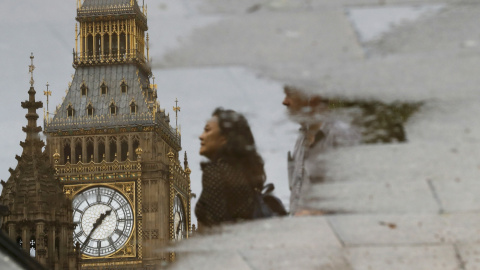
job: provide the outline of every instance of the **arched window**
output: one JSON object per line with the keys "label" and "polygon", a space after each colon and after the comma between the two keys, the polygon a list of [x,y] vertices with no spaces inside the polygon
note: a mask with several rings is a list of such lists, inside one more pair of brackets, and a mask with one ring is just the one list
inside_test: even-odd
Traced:
{"label": "arched window", "polygon": [[106,95],[107,93],[107,87],[105,83],[106,82],[102,82],[101,86],[100,87],[101,91],[101,95]]}
{"label": "arched window", "polygon": [[125,81],[123,80],[121,84],[121,92],[123,93],[127,93],[128,87]]}
{"label": "arched window", "polygon": [[110,162],[114,161],[116,153],[117,153],[117,149],[116,138],[114,137],[112,138],[111,139],[109,144],[110,152],[110,157],[108,161]]}
{"label": "arched window", "polygon": [[34,236],[33,235],[30,239],[30,243],[29,241],[30,247],[30,255],[31,257],[35,257],[36,255],[36,240]]}
{"label": "arched window", "polygon": [[[121,161],[126,161],[127,159],[128,148],[128,144],[127,140],[122,138],[121,145]],[[128,155],[130,155],[129,153]]]}
{"label": "arched window", "polygon": [[114,103],[115,102],[112,102],[109,107],[110,109],[110,114],[112,115],[116,115],[117,113],[117,108]]}
{"label": "arched window", "polygon": [[111,44],[112,49],[112,53],[115,57],[118,53],[118,35],[115,33],[113,33],[112,36],[112,44]]}
{"label": "arched window", "polygon": [[92,138],[88,138],[87,141],[87,155],[86,159],[88,163],[89,162],[93,161],[94,149],[93,139]]}
{"label": "arched window", "polygon": [[66,162],[70,160],[71,152],[71,147],[69,143],[66,143],[64,147],[64,151],[62,152],[64,152],[63,159],[64,157],[63,163],[65,164]]}
{"label": "arched window", "polygon": [[76,162],[81,162],[82,160],[82,146],[81,142],[77,142],[75,146],[75,151],[76,157],[74,158],[77,158]]}
{"label": "arched window", "polygon": [[16,242],[20,247],[23,247],[23,241],[21,237],[19,237],[21,236],[17,237]]}
{"label": "arched window", "polygon": [[140,144],[139,142],[139,138],[138,137],[134,137],[133,142],[133,149],[134,153],[132,153],[132,155],[131,159],[135,161],[137,160],[136,149],[139,148]]}
{"label": "arched window", "polygon": [[74,110],[72,105],[70,104],[67,108],[67,117],[73,117],[74,115]]}
{"label": "arched window", "polygon": [[103,162],[105,155],[105,144],[103,140],[101,140],[100,142],[99,140],[98,147],[98,156],[101,162],[102,160]]}
{"label": "arched window", "polygon": [[94,115],[94,109],[92,105],[93,104],[89,104],[87,107],[87,116],[91,116],[90,117]]}
{"label": "arched window", "polygon": [[87,56],[93,56],[93,47],[94,43],[93,41],[93,37],[92,35],[88,35],[87,40]]}
{"label": "arched window", "polygon": [[132,114],[136,114],[137,110],[137,106],[133,100],[130,104],[130,113]]}
{"label": "arched window", "polygon": [[110,54],[110,49],[109,51],[110,45],[109,41],[110,37],[108,34],[107,35],[106,33],[103,37],[103,54],[107,56]]}
{"label": "arched window", "polygon": [[97,34],[95,38],[95,54],[97,57],[101,55],[101,35],[99,34]]}
{"label": "arched window", "polygon": [[121,33],[120,36],[120,55],[123,56],[126,54],[126,37],[125,33]]}
{"label": "arched window", "polygon": [[83,83],[80,88],[81,88],[81,95],[83,96],[87,96],[88,92],[88,89],[86,85],[84,84],[86,83]]}

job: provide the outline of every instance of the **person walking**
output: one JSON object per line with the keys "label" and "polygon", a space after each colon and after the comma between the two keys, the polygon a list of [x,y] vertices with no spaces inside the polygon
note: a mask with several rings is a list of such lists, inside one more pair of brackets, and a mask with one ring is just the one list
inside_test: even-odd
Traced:
{"label": "person walking", "polygon": [[305,207],[302,198],[312,182],[322,182],[325,174],[325,166],[319,161],[318,156],[330,149],[342,146],[351,146],[359,143],[361,138],[360,133],[347,123],[337,120],[331,117],[329,108],[330,104],[329,100],[315,94],[310,94],[295,87],[286,85],[284,88],[285,97],[282,103],[287,108],[290,119],[300,124],[300,128],[299,135],[294,147],[293,154],[288,151],[288,173],[289,185],[291,193],[289,210],[291,215],[319,214],[318,210],[313,211]]}

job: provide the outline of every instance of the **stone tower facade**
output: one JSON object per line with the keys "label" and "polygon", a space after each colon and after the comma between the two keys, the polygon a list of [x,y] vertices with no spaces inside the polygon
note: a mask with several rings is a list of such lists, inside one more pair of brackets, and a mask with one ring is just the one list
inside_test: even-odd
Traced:
{"label": "stone tower facade", "polygon": [[186,158],[184,168],[180,164],[181,137],[178,131],[170,126],[169,116],[161,109],[157,97],[157,86],[151,81],[152,75],[148,59],[148,28],[145,8],[139,6],[136,0],[86,0],[78,3],[74,62],[75,74],[62,104],[57,107],[52,118],[48,112],[45,121],[45,132],[47,136],[46,152],[50,153],[51,163],[67,197],[73,201],[73,221],[76,225],[73,236],[73,242],[78,243],[82,258],[82,269],[129,268],[149,269],[166,261],[174,260],[174,255],[160,249],[172,241],[188,237],[190,228],[190,172]]}
{"label": "stone tower facade", "polygon": [[37,125],[38,115],[35,110],[43,107],[42,102],[34,100],[36,92],[33,86],[33,54],[31,58],[30,72],[32,73],[31,86],[28,92],[30,98],[20,105],[29,111],[26,115],[29,124],[22,129],[26,134],[26,140],[20,143],[23,150],[21,156],[15,156],[19,163],[15,169],[10,169],[11,175],[6,183],[2,181],[3,188],[0,203],[9,207],[10,213],[4,218],[3,229],[9,237],[43,265],[49,269],[80,269],[77,260],[79,256],[78,250],[74,252],[73,235],[74,225],[73,221],[71,201],[64,196],[62,185],[57,179],[48,154],[42,150],[45,144],[40,138],[39,134],[43,129]]}

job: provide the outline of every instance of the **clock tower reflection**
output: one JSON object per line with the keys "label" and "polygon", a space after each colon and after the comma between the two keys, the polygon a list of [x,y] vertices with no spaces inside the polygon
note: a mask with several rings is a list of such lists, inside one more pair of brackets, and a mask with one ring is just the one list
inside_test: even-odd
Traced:
{"label": "clock tower reflection", "polygon": [[72,200],[73,212],[73,221],[76,225],[72,239],[80,248],[82,255],[81,269],[106,269],[104,267],[138,269],[159,265],[176,257],[172,254],[161,250],[173,240],[188,238],[191,224],[190,185],[190,170],[185,156],[184,166],[180,165],[181,136],[177,129],[171,127],[169,114],[162,109],[157,98],[158,86],[154,83],[149,61],[149,43],[146,7],[139,6],[136,0],[78,0],[77,9],[73,63],[75,73],[65,97],[54,113],[47,112],[44,125],[47,138],[46,150],[52,158],[51,162],[62,185],[65,195]]}

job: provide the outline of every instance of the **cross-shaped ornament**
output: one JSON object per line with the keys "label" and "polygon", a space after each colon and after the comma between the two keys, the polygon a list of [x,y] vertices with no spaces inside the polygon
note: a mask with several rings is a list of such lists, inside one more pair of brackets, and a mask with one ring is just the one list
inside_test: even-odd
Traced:
{"label": "cross-shaped ornament", "polygon": [[176,105],[176,106],[173,107],[174,112],[175,110],[176,118],[176,131],[178,135],[178,112],[179,112],[181,108],[178,105],[178,101],[177,97],[175,101]]}

